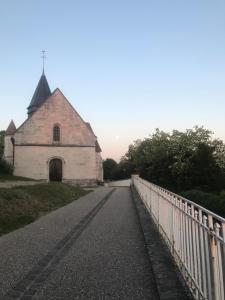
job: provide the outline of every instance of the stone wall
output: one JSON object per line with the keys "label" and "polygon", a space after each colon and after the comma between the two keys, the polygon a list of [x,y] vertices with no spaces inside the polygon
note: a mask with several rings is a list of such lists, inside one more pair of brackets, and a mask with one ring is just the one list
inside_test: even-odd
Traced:
{"label": "stone wall", "polygon": [[49,179],[49,163],[51,159],[56,158],[60,158],[64,164],[62,164],[63,170],[63,181],[70,180],[96,180],[96,153],[94,147],[62,147],[32,146],[15,146],[15,156],[14,175],[19,176],[27,177],[35,179]]}
{"label": "stone wall", "polygon": [[30,118],[25,121],[23,125],[19,127],[15,135],[15,140],[16,144],[53,144],[53,128],[55,124],[59,125],[61,134],[60,144],[65,144],[88,145],[94,146],[96,141],[96,137],[91,131],[85,123],[60,91],[57,89],[44,103]]}
{"label": "stone wall", "polygon": [[7,161],[8,163],[12,165],[13,163],[13,145],[11,141],[11,137],[13,137],[9,135],[5,135],[4,140],[4,152],[3,159]]}
{"label": "stone wall", "polygon": [[103,165],[102,158],[99,152],[96,152],[96,173],[97,179],[98,181],[103,182]]}

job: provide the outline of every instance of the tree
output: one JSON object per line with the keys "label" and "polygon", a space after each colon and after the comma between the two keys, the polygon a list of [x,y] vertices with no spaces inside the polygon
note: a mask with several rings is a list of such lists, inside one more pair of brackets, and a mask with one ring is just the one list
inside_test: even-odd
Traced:
{"label": "tree", "polygon": [[107,158],[107,159],[103,161],[104,178],[104,179],[109,180],[115,180],[116,178],[116,174],[118,169],[118,165],[116,161],[110,158]]}
{"label": "tree", "polygon": [[135,168],[134,164],[129,161],[126,156],[123,156],[120,161],[117,168],[116,177],[118,179],[126,179],[130,178],[132,173],[134,172]]}
{"label": "tree", "polygon": [[188,189],[199,188],[203,190],[222,190],[225,186],[225,144],[220,140],[212,140],[212,132],[201,127],[196,126],[192,129],[188,129],[184,132],[174,130],[171,134],[157,129],[150,137],[143,140],[137,140],[130,146],[125,156],[127,166],[137,169],[142,177],[150,181],[166,188],[171,189],[177,192]]}
{"label": "tree", "polygon": [[4,159],[3,161],[4,145],[4,139],[5,131],[0,131],[0,174],[12,174],[13,169],[11,165],[9,165]]}

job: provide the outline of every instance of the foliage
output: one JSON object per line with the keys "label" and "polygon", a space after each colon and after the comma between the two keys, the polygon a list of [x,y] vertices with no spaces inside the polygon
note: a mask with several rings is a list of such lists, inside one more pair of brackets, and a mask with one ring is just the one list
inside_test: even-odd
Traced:
{"label": "foliage", "polygon": [[11,165],[6,162],[5,160],[1,159],[0,160],[0,180],[2,175],[4,177],[3,175],[11,175],[13,173],[13,169]]}
{"label": "foliage", "polygon": [[112,180],[116,179],[116,175],[118,167],[117,162],[114,160],[110,158],[107,158],[107,159],[103,161],[103,165],[104,177],[105,180]]}
{"label": "foliage", "polygon": [[130,178],[131,174],[133,173],[135,169],[135,165],[126,158],[128,157],[124,156],[123,156],[118,164],[116,175],[116,178],[119,179],[125,179]]}
{"label": "foliage", "polygon": [[5,161],[3,160],[4,146],[4,139],[5,131],[0,131],[0,177],[3,174],[12,174],[13,170],[11,166]]}
{"label": "foliage", "polygon": [[143,140],[138,140],[129,146],[128,152],[123,160],[126,162],[126,168],[131,172],[136,168],[142,177],[159,185],[177,192],[184,190],[197,189],[205,191],[217,191],[222,190],[225,186],[225,147],[222,140],[212,140],[212,132],[201,127],[196,126],[192,129],[188,129],[184,132],[174,130],[171,134],[157,129],[153,135]]}
{"label": "foliage", "polygon": [[107,180],[117,180],[130,178],[131,174],[132,174],[134,169],[135,169],[134,165],[124,156],[124,158],[123,156],[118,164],[114,159],[108,158],[104,161],[103,160],[104,179]]}
{"label": "foliage", "polygon": [[11,188],[0,188],[0,235],[4,234],[32,222],[41,216],[53,210],[63,206],[71,202],[88,193],[90,191],[86,191],[78,187],[75,187],[60,183],[52,183],[50,184],[39,184],[31,186],[23,186]]}
{"label": "foliage", "polygon": [[197,190],[188,190],[190,191],[181,192],[180,194],[187,199],[188,199],[200,205],[225,218],[225,196],[223,191],[220,195],[209,193],[208,193]]}

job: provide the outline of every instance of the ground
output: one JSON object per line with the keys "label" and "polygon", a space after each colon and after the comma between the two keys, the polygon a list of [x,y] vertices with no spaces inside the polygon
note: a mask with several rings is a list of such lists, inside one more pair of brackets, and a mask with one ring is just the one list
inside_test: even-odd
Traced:
{"label": "ground", "polygon": [[[140,222],[133,200],[131,191],[129,187],[117,187],[102,187],[87,195],[39,219],[35,222],[25,227],[0,237],[0,269],[0,298],[4,300],[8,299],[34,299],[38,300],[69,299],[130,299],[144,299],[159,300],[159,294],[157,284]],[[173,284],[173,292],[168,299],[186,299],[183,294],[176,297]],[[159,236],[154,236],[153,244]],[[166,289],[171,291],[167,284]]]}

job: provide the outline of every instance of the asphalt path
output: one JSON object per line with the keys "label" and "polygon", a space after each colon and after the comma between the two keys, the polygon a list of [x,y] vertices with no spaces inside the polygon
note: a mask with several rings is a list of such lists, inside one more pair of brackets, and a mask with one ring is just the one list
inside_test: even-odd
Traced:
{"label": "asphalt path", "polygon": [[31,224],[19,230],[15,231],[0,238],[0,299],[95,299],[159,299],[156,286],[146,248],[143,235],[132,199],[129,187],[107,188],[103,187],[83,197],[64,207],[53,212]]}

